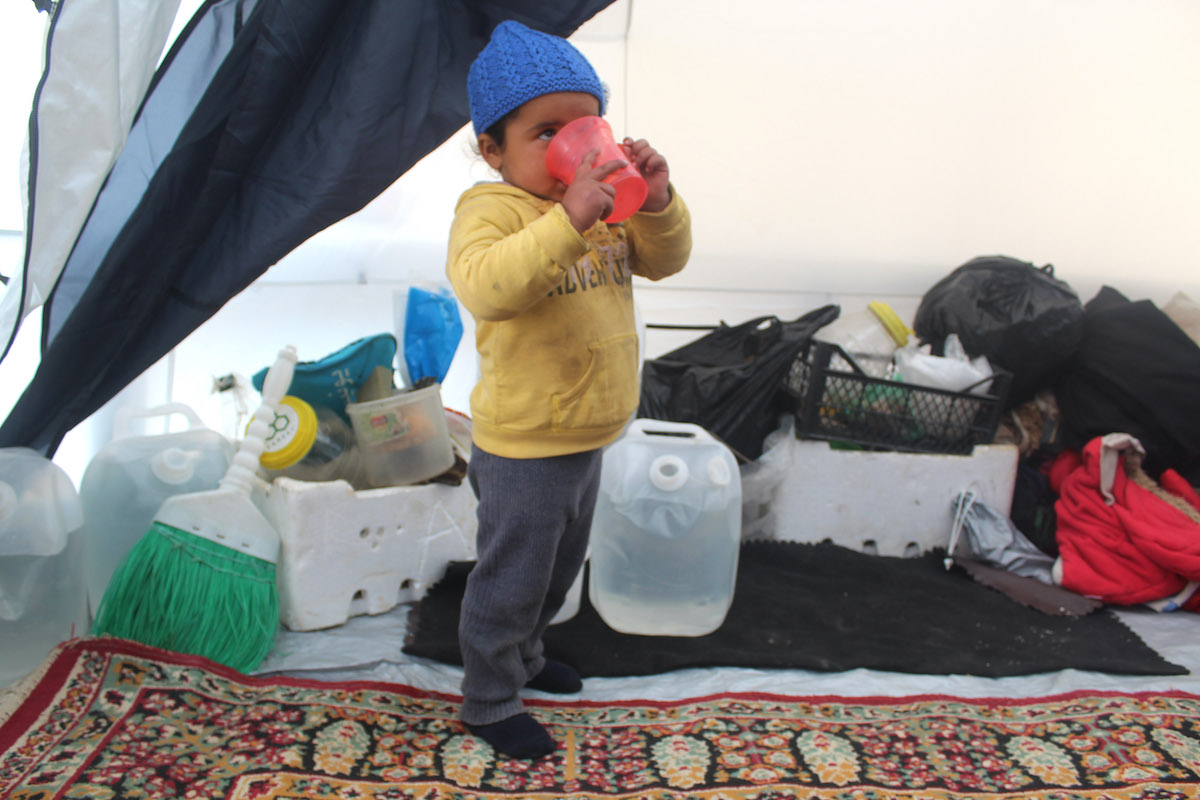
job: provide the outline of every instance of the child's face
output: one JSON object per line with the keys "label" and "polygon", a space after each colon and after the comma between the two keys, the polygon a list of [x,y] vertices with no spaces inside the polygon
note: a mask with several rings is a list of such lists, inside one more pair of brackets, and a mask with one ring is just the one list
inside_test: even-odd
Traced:
{"label": "child's face", "polygon": [[567,123],[584,116],[595,116],[599,114],[599,100],[591,94],[576,92],[558,92],[537,97],[520,106],[506,124],[503,147],[486,133],[479,136],[480,152],[488,165],[497,170],[505,181],[544,199],[560,202],[566,190],[566,184],[550,176],[546,164],[546,152],[551,138]]}

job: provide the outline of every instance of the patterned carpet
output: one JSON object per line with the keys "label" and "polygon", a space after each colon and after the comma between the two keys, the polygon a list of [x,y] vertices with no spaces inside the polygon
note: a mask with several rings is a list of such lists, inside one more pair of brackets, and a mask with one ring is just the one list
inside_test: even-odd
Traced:
{"label": "patterned carpet", "polygon": [[337,798],[363,800],[414,798],[706,798],[713,800],[940,798],[1067,800],[1194,798],[1200,794],[1200,697],[1179,693],[1140,694],[1084,693],[1023,700],[970,700],[933,696],[894,698],[789,697],[760,694],[720,695],[670,702],[635,700],[618,705],[583,701],[529,701],[531,710],[563,744],[556,755],[532,762],[501,759],[456,722],[457,698],[383,683],[328,684],[299,680],[248,677],[205,661],[109,638],[74,640],[52,655],[37,678],[22,685],[23,702],[0,717],[0,798]]}

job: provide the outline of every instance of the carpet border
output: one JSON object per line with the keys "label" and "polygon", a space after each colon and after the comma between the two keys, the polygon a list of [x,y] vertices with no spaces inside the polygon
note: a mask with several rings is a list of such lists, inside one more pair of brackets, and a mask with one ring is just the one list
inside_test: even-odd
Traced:
{"label": "carpet border", "polygon": [[[57,696],[71,671],[76,659],[76,646],[84,637],[64,641],[52,649],[40,665],[10,688],[18,696],[6,716],[0,719],[0,754],[11,748],[45,711],[50,701]],[[39,687],[48,688],[45,683],[49,679],[54,681],[52,690],[39,695],[34,691]]]}
{"label": "carpet border", "polygon": [[[84,702],[89,709],[101,685],[93,681],[95,667],[106,671],[119,664],[122,657],[147,660],[153,673],[161,669],[153,662],[185,670],[201,670],[216,678],[246,687],[280,687],[335,692],[391,693],[402,699],[431,699],[451,705],[461,701],[460,695],[421,689],[409,684],[377,680],[325,681],[299,677],[246,674],[195,655],[184,654],[109,636],[87,636],[65,641],[53,649],[41,666],[19,682],[21,690],[28,692],[11,716],[0,725],[0,757],[19,754],[24,741],[52,719],[56,708],[72,708],[58,704],[61,699],[69,704]],[[961,704],[969,717],[1007,713],[996,709],[1027,709],[1039,715],[1039,706],[1094,700],[1103,708],[1107,700],[1143,702],[1168,698],[1189,704],[1200,702],[1200,694],[1178,689],[1125,692],[1111,689],[1078,689],[1033,697],[967,697],[939,692],[892,696],[878,695],[865,696],[784,694],[766,691],[724,691],[671,700],[626,699],[590,700],[563,698],[528,698],[526,704],[566,713],[564,724],[570,727],[571,712],[613,707],[643,708],[654,717],[658,711],[680,709],[686,714],[699,710],[688,709],[688,705],[725,705],[735,713],[752,713],[757,704],[802,705],[807,707],[801,716],[827,717],[822,705],[890,709],[912,704],[918,712],[925,703]],[[895,797],[964,797],[955,789],[939,791],[927,786]],[[126,682],[136,693],[147,687],[135,678]],[[572,795],[534,793],[520,796],[539,798]],[[617,794],[612,796],[629,800],[643,795]],[[454,712],[443,707],[440,718]],[[748,704],[744,711],[739,711],[739,702]],[[843,793],[853,786],[837,786]],[[131,662],[136,674],[141,667]],[[971,793],[981,798],[994,795]]]}
{"label": "carpet border", "polygon": [[[27,691],[7,720],[0,724],[0,751],[10,747],[15,737],[8,731],[23,721],[28,724],[40,715],[66,682],[80,653],[87,650],[159,660],[200,668],[229,680],[253,686],[288,686],[297,688],[389,691],[400,690],[411,697],[436,699],[447,702],[462,702],[461,694],[424,689],[405,683],[374,680],[330,681],[279,675],[256,675],[243,673],[202,656],[175,652],[131,640],[104,635],[77,637],[59,644],[48,656],[42,666],[20,681],[14,689]],[[1045,695],[1013,697],[997,696],[968,696],[940,693],[893,695],[787,694],[758,691],[717,692],[675,699],[653,699],[645,697],[630,697],[605,700],[523,697],[526,706],[599,708],[619,703],[661,708],[670,708],[696,703],[741,699],[766,702],[853,703],[890,706],[916,702],[945,701],[996,706],[1021,706],[1045,702],[1060,702],[1082,697],[1168,697],[1200,700],[1200,694],[1180,689],[1129,691],[1085,688]],[[39,687],[53,691],[44,691],[35,696],[34,690]]]}

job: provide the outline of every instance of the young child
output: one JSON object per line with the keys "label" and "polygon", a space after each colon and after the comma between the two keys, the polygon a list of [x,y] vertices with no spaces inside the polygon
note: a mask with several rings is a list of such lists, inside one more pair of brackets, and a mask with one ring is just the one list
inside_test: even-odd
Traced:
{"label": "young child", "polygon": [[549,176],[544,158],[550,140],[568,121],[605,112],[605,91],[593,68],[569,42],[510,21],[500,24],[471,67],[468,79],[471,113],[481,155],[504,181],[478,184],[462,194],[450,232],[447,273],[461,302],[474,315],[481,376],[471,396],[474,438],[468,478],[478,500],[477,560],[464,593],[459,631],[464,666],[462,719],[470,731],[510,757],[537,758],[557,748],[547,731],[525,711],[518,693],[524,687],[559,693],[578,692],[583,685],[574,667],[543,657],[542,633],[561,606],[583,563],[600,476],[601,448],[617,439],[637,408],[639,366],[630,275],[659,279],[683,269],[691,249],[690,213],[668,182],[668,163],[646,141],[625,139],[623,149],[648,182],[648,193],[641,210],[623,224],[605,224],[616,191],[603,179],[626,162],[585,163],[569,186]]}

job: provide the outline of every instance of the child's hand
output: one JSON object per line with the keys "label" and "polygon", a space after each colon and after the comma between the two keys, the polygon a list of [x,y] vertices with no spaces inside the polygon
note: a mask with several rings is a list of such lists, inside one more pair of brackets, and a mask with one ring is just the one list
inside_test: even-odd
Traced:
{"label": "child's hand", "polygon": [[646,198],[640,210],[650,212],[662,211],[670,203],[669,180],[669,171],[666,159],[643,139],[635,141],[627,137],[622,144],[623,148],[629,154],[631,162],[635,165],[647,183],[648,190]]}
{"label": "child's hand", "polygon": [[561,202],[574,228],[581,233],[589,229],[599,220],[607,217],[612,213],[615,203],[616,188],[602,181],[612,173],[626,166],[627,162],[617,159],[612,160],[600,165],[594,163],[600,150],[593,150],[583,160],[572,183],[568,187]]}

